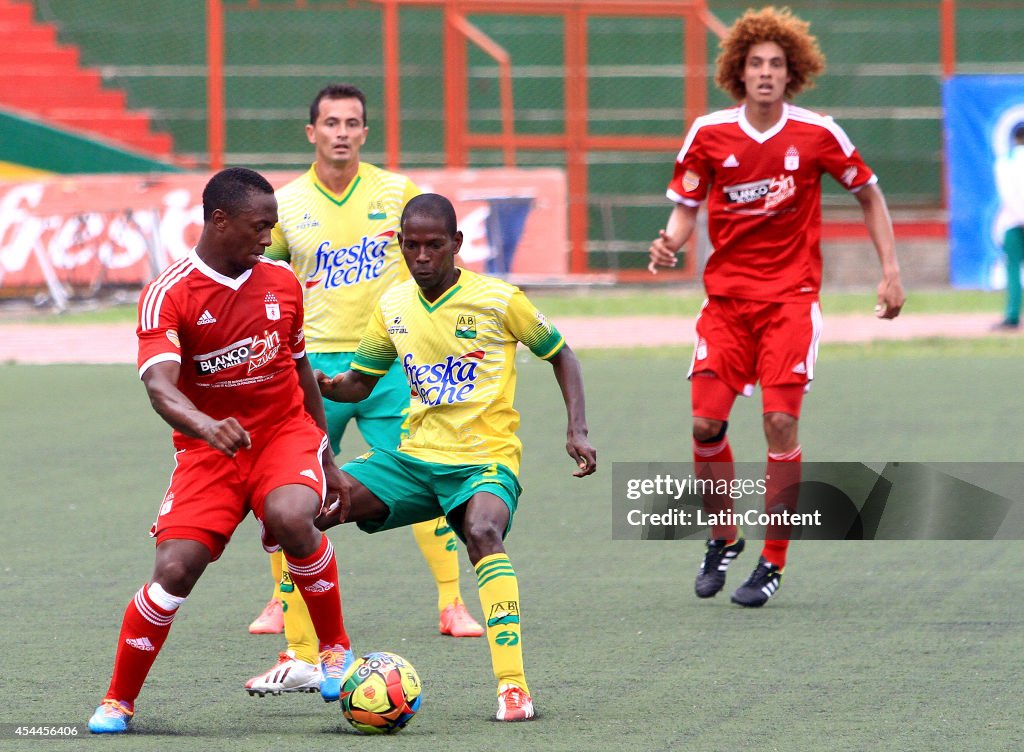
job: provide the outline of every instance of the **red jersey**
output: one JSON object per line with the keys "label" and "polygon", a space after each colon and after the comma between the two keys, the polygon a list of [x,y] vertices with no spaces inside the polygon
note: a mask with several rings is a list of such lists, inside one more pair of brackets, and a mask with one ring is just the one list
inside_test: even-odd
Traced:
{"label": "red jersey", "polygon": [[673,201],[693,207],[708,199],[708,230],[713,251],[704,270],[704,283],[708,295],[781,302],[817,299],[821,281],[821,175],[826,172],[853,193],[877,180],[843,130],[831,118],[785,103],[780,121],[766,132],[759,132],[748,123],[743,106],[711,113],[696,119],[677,158],[667,195]]}
{"label": "red jersey", "polygon": [[[210,268],[193,251],[169,267],[145,287],[139,299],[137,336],[139,340],[138,365],[141,377],[151,365],[169,360],[181,365],[177,387],[203,412],[219,420],[233,415],[254,439],[262,427],[277,426],[285,419],[304,414],[304,400],[294,360],[304,356],[302,290],[288,264],[263,258],[250,270],[235,278],[227,277]],[[174,431],[174,442],[177,447],[196,440]]]}

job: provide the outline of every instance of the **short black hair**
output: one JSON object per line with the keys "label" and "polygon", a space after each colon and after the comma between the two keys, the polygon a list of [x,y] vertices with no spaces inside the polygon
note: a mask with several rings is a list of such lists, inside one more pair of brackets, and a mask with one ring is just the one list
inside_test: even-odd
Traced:
{"label": "short black hair", "polygon": [[356,99],[361,102],[363,113],[363,126],[365,127],[368,121],[366,97],[362,90],[352,84],[332,84],[320,89],[310,106],[310,124],[315,125],[320,113],[320,102],[324,99]]}
{"label": "short black hair", "polygon": [[222,170],[214,175],[205,186],[202,196],[204,221],[209,221],[215,209],[220,209],[233,216],[247,206],[254,194],[274,194],[274,189],[264,176],[248,168],[234,167]]}
{"label": "short black hair", "polygon": [[408,217],[416,215],[423,215],[440,219],[444,222],[446,230],[450,236],[454,236],[457,231],[457,220],[455,210],[449,199],[439,194],[433,193],[424,193],[414,197],[405,205],[400,221],[400,227],[404,227],[405,222]]}

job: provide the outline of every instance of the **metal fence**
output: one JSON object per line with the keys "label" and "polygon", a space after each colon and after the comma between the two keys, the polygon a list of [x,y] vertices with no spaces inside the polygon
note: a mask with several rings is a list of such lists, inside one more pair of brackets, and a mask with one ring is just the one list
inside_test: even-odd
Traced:
{"label": "metal fence", "polygon": [[[585,189],[570,198],[575,271],[642,268],[648,242],[669,212],[663,191],[697,97],[685,82],[696,80],[709,109],[729,102],[712,84],[716,23],[728,24],[749,6],[748,2],[629,2],[636,12],[563,14],[565,8],[602,5],[603,1],[537,2],[446,0],[223,0],[223,115],[210,119],[208,2],[39,0],[38,16],[59,23],[61,39],[81,47],[83,63],[100,68],[107,79],[127,90],[130,104],[150,111],[174,139],[178,154],[198,165],[228,163],[264,169],[299,168],[312,160],[303,131],[309,99],[325,83],[344,79],[362,86],[370,96],[368,160],[403,168],[443,166],[461,161],[473,167],[508,163],[508,147],[498,138],[511,127],[516,136],[513,159],[518,166],[560,166]],[[944,205],[940,86],[944,73],[1024,72],[1024,3],[991,1],[825,0],[787,3],[810,24],[828,58],[828,71],[799,103],[836,116],[878,174],[892,205],[922,209]],[[466,123],[454,123],[445,69],[451,64],[453,12],[494,46],[467,41],[460,99]],[[825,207],[849,205],[838,189],[826,186]],[[223,154],[211,153],[211,134],[221,125]],[[585,111],[579,111],[580,92],[571,82],[585,76]],[[389,71],[401,85],[398,99],[388,87]],[[694,18],[700,19],[702,42],[693,35]],[[582,158],[571,149],[586,139]]]}

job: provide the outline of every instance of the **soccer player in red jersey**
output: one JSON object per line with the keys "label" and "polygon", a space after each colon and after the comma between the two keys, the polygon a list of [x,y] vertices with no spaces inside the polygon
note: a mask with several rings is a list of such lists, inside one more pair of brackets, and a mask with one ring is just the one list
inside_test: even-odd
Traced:
{"label": "soccer player in red jersey", "polygon": [[[666,226],[649,247],[651,273],[676,264],[678,252],[693,233],[700,204],[707,201],[708,230],[713,250],[703,274],[707,297],[696,322],[697,339],[690,371],[695,465],[698,477],[732,478],[733,460],[727,436],[728,419],[737,394],[751,395],[757,381],[761,383],[764,432],[767,440],[766,507],[795,505],[792,487],[799,482],[801,455],[798,428],[802,399],[813,377],[821,323],[819,297],[822,263],[821,255],[820,180],[827,172],[857,198],[882,268],[882,281],[878,284],[876,314],[886,320],[898,316],[905,299],[896,257],[891,219],[876,178],[845,133],[831,118],[791,105],[788,100],[813,84],[813,78],[824,70],[824,58],[807,24],[784,9],[750,10],[735,22],[721,43],[715,83],[739,102],[738,106],[705,115],[694,121],[679,153],[666,195],[676,203]],[[732,601],[743,606],[760,607],[779,590],[789,540],[766,539],[758,564],[747,581],[732,594]],[[712,597],[724,587],[726,570],[745,545],[739,529],[732,525],[715,525],[695,587],[698,597]],[[705,497],[705,504],[717,512],[729,508],[729,499]]]}
{"label": "soccer player in red jersey", "polygon": [[239,167],[217,172],[203,191],[204,229],[196,248],[145,286],[139,301],[139,372],[155,411],[174,429],[175,468],[151,533],[157,540],[153,578],[136,593],[123,618],[109,690],[88,724],[93,733],[126,732],[140,689],[166,638],[176,613],[209,563],[218,559],[232,534],[250,510],[259,521],[265,549],[281,547],[311,615],[322,649],[325,700],[352,655],[343,623],[336,561],[330,541],[314,526],[314,518],[338,495],[343,483],[329,447],[320,392],[304,352],[302,290],[289,266],[263,257],[278,215],[273,187],[259,174]]}

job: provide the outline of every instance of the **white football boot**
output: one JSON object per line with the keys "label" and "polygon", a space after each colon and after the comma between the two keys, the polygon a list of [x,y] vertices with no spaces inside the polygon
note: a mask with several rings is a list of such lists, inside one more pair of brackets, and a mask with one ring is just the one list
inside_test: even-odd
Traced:
{"label": "white football boot", "polygon": [[265,673],[251,678],[245,683],[245,688],[251,696],[279,695],[283,693],[302,692],[318,692],[323,678],[319,664],[312,664],[296,659],[291,651],[279,653],[278,662]]}

